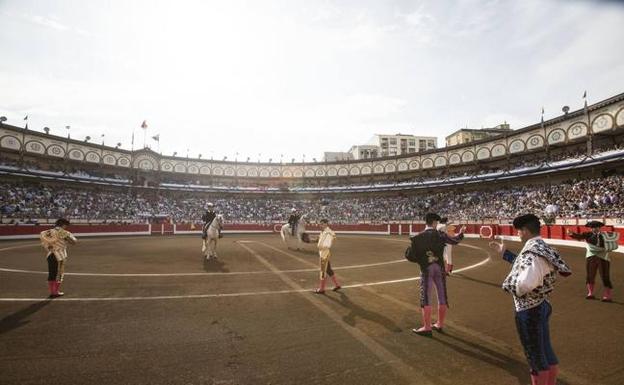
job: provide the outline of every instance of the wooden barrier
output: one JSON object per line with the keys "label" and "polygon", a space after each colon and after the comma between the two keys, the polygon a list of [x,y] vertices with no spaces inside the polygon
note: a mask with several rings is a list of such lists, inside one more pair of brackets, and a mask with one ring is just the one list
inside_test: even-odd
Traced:
{"label": "wooden barrier", "polygon": [[[70,226],[68,230],[80,236],[146,235],[200,234],[202,224],[172,224],[164,223],[151,225],[145,224],[113,225],[101,224],[95,225],[79,224]],[[393,223],[391,224],[336,224],[331,226],[333,230],[340,233],[390,235],[390,234],[406,236],[424,230],[425,226],[423,223]],[[40,232],[49,229],[52,225],[0,225],[0,240],[30,238],[38,238]],[[279,231],[281,224],[268,223],[264,224],[239,224],[233,223],[224,225],[224,233],[274,233]],[[556,225],[542,226],[541,234],[543,238],[562,241],[573,241],[567,234],[568,229],[574,232],[589,231],[584,226],[574,225]],[[466,234],[472,236],[479,236],[482,226],[490,227],[493,236],[510,237],[516,237],[516,232],[510,224],[483,224],[467,223],[466,228]],[[624,227],[605,226],[603,231],[614,231],[620,234],[619,244],[624,246]],[[307,225],[307,231],[316,232],[320,230],[320,225]]]}

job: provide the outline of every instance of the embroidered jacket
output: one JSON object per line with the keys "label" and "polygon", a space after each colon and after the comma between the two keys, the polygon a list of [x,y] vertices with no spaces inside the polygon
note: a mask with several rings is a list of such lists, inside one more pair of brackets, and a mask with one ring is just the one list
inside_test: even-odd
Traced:
{"label": "embroidered jacket", "polygon": [[502,288],[513,296],[516,311],[523,311],[537,306],[547,299],[554,288],[557,272],[563,276],[571,275],[571,270],[556,250],[545,243],[542,238],[538,236],[527,241],[520,253],[516,255],[507,249],[502,257],[514,265],[502,284]]}
{"label": "embroidered jacket", "polygon": [[72,233],[59,227],[55,227],[55,228],[44,231],[40,233],[40,238],[43,246],[48,252],[46,258],[52,253],[58,261],[62,261],[68,258],[67,251],[67,243],[75,243],[77,240]]}
{"label": "embroidered jacket", "polygon": [[608,261],[610,260],[609,254],[605,249],[605,242],[604,233],[600,232],[599,233],[589,232],[585,232],[581,233],[571,233],[570,236],[571,238],[579,240],[583,240],[587,243],[586,258],[591,258],[589,257],[595,256]]}

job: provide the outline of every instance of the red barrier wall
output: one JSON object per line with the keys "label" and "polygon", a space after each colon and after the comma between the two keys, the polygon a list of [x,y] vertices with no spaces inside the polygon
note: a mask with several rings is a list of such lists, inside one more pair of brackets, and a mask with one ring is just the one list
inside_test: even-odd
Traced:
{"label": "red barrier wall", "polygon": [[[73,225],[68,227],[68,231],[78,234],[103,233],[129,233],[144,232],[148,231],[148,225],[138,224],[133,225]],[[0,236],[38,235],[42,231],[46,230],[52,227],[51,225],[21,225],[17,226],[13,225],[0,226]]]}
{"label": "red barrier wall", "polygon": [[[74,233],[87,235],[92,234],[102,235],[111,234],[139,234],[148,232],[149,225],[144,224],[122,225],[107,225],[71,225],[68,230]],[[40,232],[52,227],[49,225],[1,225],[0,230],[0,238],[36,237]],[[545,238],[564,240],[572,240],[567,234],[567,230],[578,232],[588,231],[586,227],[574,225],[553,225],[542,227],[541,235]],[[387,234],[388,230],[388,224],[337,224],[331,226],[335,231],[354,232],[365,232]],[[259,231],[274,232],[279,230],[280,224],[225,224],[224,231]],[[516,232],[511,225],[481,224],[466,224],[466,234],[478,234],[481,226],[491,226],[495,235],[515,236]],[[170,224],[157,224],[152,226],[152,234],[173,234],[174,226]],[[400,228],[403,235],[408,235],[410,224],[392,224],[389,226],[391,234],[398,234]],[[180,224],[175,227],[176,232],[195,231],[201,231],[201,224],[196,224],[193,229],[191,224]],[[604,231],[614,231],[620,234],[619,244],[624,245],[624,228],[615,228],[611,226],[605,226]],[[426,226],[421,223],[413,223],[411,231],[416,232],[422,231]],[[311,231],[320,231],[320,226],[310,224],[307,228]]]}
{"label": "red barrier wall", "polygon": [[425,228],[426,227],[424,223],[414,223],[416,224],[412,224],[412,232],[415,233],[423,231]]}

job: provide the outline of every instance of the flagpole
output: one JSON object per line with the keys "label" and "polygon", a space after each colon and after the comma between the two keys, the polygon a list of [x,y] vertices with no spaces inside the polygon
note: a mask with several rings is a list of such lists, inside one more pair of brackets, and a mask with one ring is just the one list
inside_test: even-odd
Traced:
{"label": "flagpole", "polygon": [[23,169],[24,164],[25,146],[25,142],[26,132],[28,129],[28,115],[27,115],[23,118],[26,122],[24,129],[22,131],[22,142],[20,156],[20,165]]}
{"label": "flagpole", "polygon": [[546,157],[548,163],[550,160],[549,146],[548,139],[546,134],[546,130],[544,122],[544,107],[542,107],[541,120],[541,126],[543,133],[544,141],[545,141],[544,145],[546,146]]}
{"label": "flagpole", "polygon": [[593,129],[592,131],[590,116],[588,108],[587,97],[587,91],[585,91],[583,95],[584,103],[584,111],[586,115],[587,119],[587,133],[588,137],[587,144],[587,156],[590,157],[593,155]]}

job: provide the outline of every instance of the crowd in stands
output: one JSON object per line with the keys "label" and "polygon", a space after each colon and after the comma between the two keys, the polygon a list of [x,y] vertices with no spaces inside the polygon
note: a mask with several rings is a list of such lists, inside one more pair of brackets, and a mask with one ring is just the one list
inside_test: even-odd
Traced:
{"label": "crowd in stands", "polygon": [[0,184],[0,217],[5,223],[12,220],[24,222],[38,218],[50,218],[67,217],[77,219],[142,222],[155,217],[166,217],[177,223],[199,220],[208,201],[214,203],[218,211],[230,222],[261,222],[285,221],[293,206],[308,214],[311,221],[326,217],[336,223],[380,222],[421,219],[426,212],[434,211],[458,220],[500,219],[511,218],[521,213],[533,212],[543,216],[574,217],[604,216],[618,218],[624,217],[624,175],[612,175],[593,179],[571,180],[564,183],[530,185],[515,187],[484,188],[476,191],[448,190],[407,195],[351,197],[347,194],[311,199],[292,199],[269,194],[247,197],[223,194],[217,196],[204,193],[192,192],[120,188],[116,189],[84,188],[57,185],[23,184],[9,182]]}
{"label": "crowd in stands", "polygon": [[86,179],[102,179],[102,178],[118,180],[126,180],[127,178],[116,173],[102,170],[96,170],[97,166],[89,168],[84,167],[80,167],[76,164],[68,164],[61,162],[47,162],[43,164],[39,162],[28,160],[21,161],[11,158],[0,157],[0,169],[16,170],[25,171],[44,172],[50,174],[55,174],[59,176],[71,176]]}

